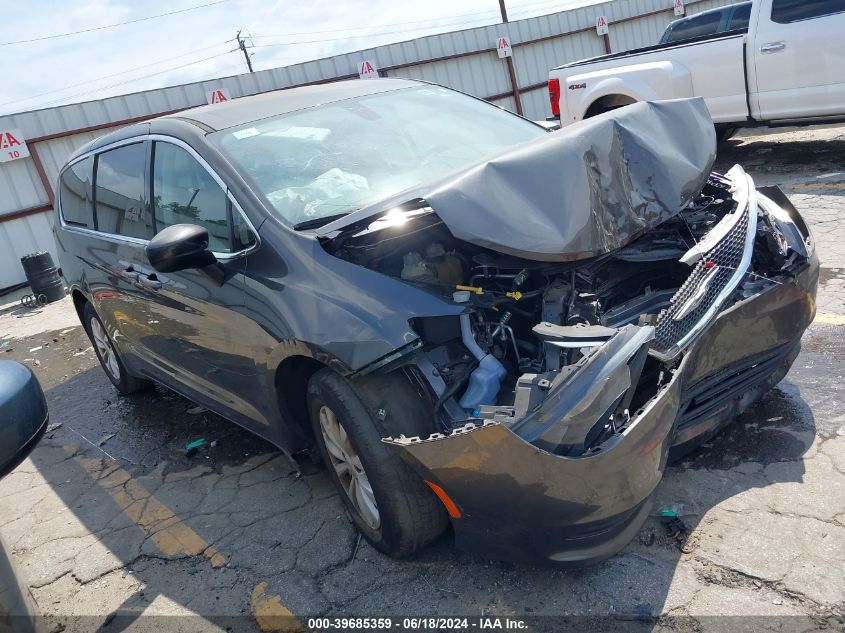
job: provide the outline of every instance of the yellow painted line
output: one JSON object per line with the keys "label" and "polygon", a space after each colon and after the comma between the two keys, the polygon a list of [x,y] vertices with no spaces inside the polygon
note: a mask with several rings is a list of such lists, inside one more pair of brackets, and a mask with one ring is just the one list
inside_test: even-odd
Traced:
{"label": "yellow painted line", "polygon": [[[227,558],[208,543],[168,507],[157,499],[154,495],[111,459],[87,458],[77,454],[74,459],[112,498],[118,506],[156,545],[162,553],[168,556],[203,556],[209,560],[213,569],[226,565]],[[305,627],[282,602],[280,596],[267,593],[268,584],[260,581],[251,593],[251,603],[253,614],[263,633],[297,633],[305,631]],[[64,447],[72,455],[79,449],[77,445]]]}
{"label": "yellow painted line", "polygon": [[817,324],[824,324],[841,326],[845,326],[845,315],[832,313],[817,313],[813,322]]}
{"label": "yellow painted line", "polygon": [[[212,567],[220,567],[226,564],[226,558],[210,545],[171,510],[152,495],[150,491],[133,479],[127,471],[117,466],[106,475],[94,478],[100,486],[108,492],[118,507],[144,531],[157,546],[162,553],[168,556],[196,556],[201,554],[210,560]],[[88,458],[77,455],[74,459],[92,476],[98,475],[109,467],[104,468],[104,463],[114,463],[109,460]]]}
{"label": "yellow painted line", "polygon": [[262,581],[254,587],[251,597],[251,606],[253,614],[262,632],[267,633],[298,633],[306,630],[304,625],[296,619],[293,613],[283,605],[279,596],[272,594],[267,594],[268,583]]}

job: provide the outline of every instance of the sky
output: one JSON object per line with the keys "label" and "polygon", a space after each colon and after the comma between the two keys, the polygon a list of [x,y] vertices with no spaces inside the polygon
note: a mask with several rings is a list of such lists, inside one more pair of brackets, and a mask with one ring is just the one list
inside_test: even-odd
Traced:
{"label": "sky", "polygon": [[[0,115],[248,72],[242,52],[236,49],[235,35],[240,28],[248,46],[255,71],[263,70],[423,36],[501,22],[497,0],[309,0],[175,0],[165,1],[109,0],[0,0]],[[508,16],[512,20],[593,4],[598,0],[507,0]],[[50,37],[83,30],[89,31],[63,37]],[[134,23],[111,26],[128,20]]]}

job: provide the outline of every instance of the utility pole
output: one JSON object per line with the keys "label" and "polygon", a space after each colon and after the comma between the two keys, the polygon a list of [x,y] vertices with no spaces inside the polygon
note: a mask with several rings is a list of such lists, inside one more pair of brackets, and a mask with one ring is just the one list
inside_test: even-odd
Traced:
{"label": "utility pole", "polygon": [[243,53],[250,73],[254,72],[249,54],[247,50],[245,42],[241,37],[241,29],[237,33],[236,38],[240,49]]}
{"label": "utility pole", "polygon": [[[517,114],[522,115],[523,111],[519,90],[518,80],[517,80],[515,68],[512,57],[508,56],[506,60],[509,77],[512,88],[512,92],[515,103],[515,107]],[[505,0],[499,0],[499,5],[503,24],[509,22],[505,4]]]}

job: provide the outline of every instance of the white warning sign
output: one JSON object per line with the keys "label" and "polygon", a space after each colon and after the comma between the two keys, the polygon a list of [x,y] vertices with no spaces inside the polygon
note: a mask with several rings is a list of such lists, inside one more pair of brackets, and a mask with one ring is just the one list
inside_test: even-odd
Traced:
{"label": "white warning sign", "polygon": [[596,29],[599,36],[607,35],[609,32],[609,27],[608,22],[605,16],[598,16],[596,23]]}
{"label": "white warning sign", "polygon": [[0,130],[0,162],[6,162],[24,158],[30,156],[23,134],[17,129],[11,129],[7,130]]}
{"label": "white warning sign", "polygon": [[370,79],[379,77],[378,70],[375,62],[368,60],[362,60],[358,65],[358,74],[361,79]]}
{"label": "white warning sign", "polygon": [[512,49],[511,44],[508,37],[504,36],[500,36],[497,39],[496,47],[498,56],[500,58],[512,57]]}

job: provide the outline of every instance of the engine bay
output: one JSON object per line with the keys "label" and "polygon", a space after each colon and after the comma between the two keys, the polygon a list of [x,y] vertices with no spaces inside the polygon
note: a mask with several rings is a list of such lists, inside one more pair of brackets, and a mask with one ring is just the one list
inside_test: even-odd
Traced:
{"label": "engine bay", "polygon": [[[467,306],[461,317],[418,316],[410,324],[421,338],[424,361],[443,383],[433,392],[435,428],[448,432],[473,419],[487,419],[514,425],[540,406],[550,391],[591,362],[615,340],[616,347],[632,344],[624,377],[596,374],[593,380],[619,381],[618,388],[604,404],[608,410],[563,442],[543,447],[563,455],[583,455],[623,429],[626,421],[667,383],[684,352],[671,357],[649,350],[649,343],[694,270],[701,272],[701,280],[711,280],[720,268],[732,274],[728,267],[707,259],[708,242],[732,229],[739,204],[732,179],[713,173],[699,195],[681,212],[615,251],[587,260],[551,262],[517,258],[455,239],[434,211],[421,199],[323,244],[333,255]],[[768,210],[761,206],[753,227],[753,254],[741,283],[734,289],[724,306],[763,290],[803,257]],[[687,301],[694,307],[704,296],[709,281],[696,281],[699,286]],[[678,321],[689,312],[676,307],[674,319]]]}

